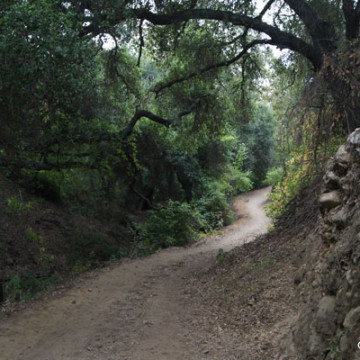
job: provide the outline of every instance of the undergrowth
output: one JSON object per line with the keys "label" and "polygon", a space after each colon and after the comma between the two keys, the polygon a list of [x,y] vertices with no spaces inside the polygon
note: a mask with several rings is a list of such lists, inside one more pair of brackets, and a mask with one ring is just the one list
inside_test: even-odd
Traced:
{"label": "undergrowth", "polygon": [[42,272],[38,276],[29,271],[21,275],[17,274],[9,273],[9,279],[5,286],[5,296],[8,301],[24,301],[29,299],[35,295],[35,294],[42,293],[57,285],[58,280],[55,275],[48,275],[49,269],[44,268]]}
{"label": "undergrowth", "polygon": [[334,137],[331,142],[318,147],[315,155],[313,149],[309,146],[304,146],[298,147],[291,152],[287,161],[282,166],[269,170],[265,182],[266,185],[273,185],[273,190],[269,195],[270,203],[266,206],[267,210],[267,215],[276,220],[287,212],[294,202],[296,203],[300,200],[299,195],[301,191],[313,183],[315,179],[322,173],[327,161],[335,152],[344,140],[342,137]]}

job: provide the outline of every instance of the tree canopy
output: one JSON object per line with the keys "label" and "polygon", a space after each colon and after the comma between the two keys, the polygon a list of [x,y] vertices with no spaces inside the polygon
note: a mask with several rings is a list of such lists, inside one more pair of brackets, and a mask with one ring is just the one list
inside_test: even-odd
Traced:
{"label": "tree canopy", "polygon": [[[360,2],[351,0],[333,1],[311,0],[273,0],[261,2],[257,1],[134,1],[88,1],[70,1],[62,4],[64,12],[73,11],[83,18],[81,36],[92,38],[96,36],[110,35],[120,44],[131,36],[133,45],[138,44],[138,63],[140,62],[143,47],[150,43],[150,47],[163,51],[174,51],[191,29],[199,28],[216,35],[212,44],[214,54],[200,64],[193,63],[185,74],[171,75],[155,85],[152,90],[158,95],[167,88],[220,67],[228,66],[239,61],[255,47],[266,44],[289,50],[300,55],[307,60],[315,72],[323,72],[330,93],[334,98],[344,127],[348,132],[359,124],[353,113],[358,106],[358,97],[354,87],[358,81],[358,72],[349,64],[344,64],[340,55],[355,56],[351,49],[356,48],[359,35],[360,11]],[[338,96],[339,83],[344,96]],[[199,40],[195,46],[200,46]]]}
{"label": "tree canopy", "polygon": [[[198,233],[211,231],[231,222],[230,199],[237,194],[267,184],[277,184],[272,195],[272,215],[277,216],[297,202],[299,189],[313,180],[315,174],[348,132],[360,125],[360,54],[359,50],[360,0],[245,0],[241,1],[189,0],[5,0],[0,2],[0,175],[15,181],[31,193],[62,205],[67,209],[104,222],[124,225],[130,234],[132,249],[140,255],[164,247],[192,241]],[[118,256],[111,246],[103,252],[103,237],[75,232],[67,240],[77,249],[69,267],[92,264]],[[0,206],[9,217],[24,214],[33,206],[33,202],[25,203],[20,192],[18,197],[0,198]],[[45,253],[44,239],[29,228],[23,235],[23,241],[34,240],[44,261],[51,268],[51,257]],[[274,47],[283,50],[278,57],[270,50]],[[142,222],[132,221],[140,215]]]}
{"label": "tree canopy", "polygon": [[[191,201],[204,187],[204,178],[222,182],[237,182],[243,175],[259,186],[262,182],[271,159],[275,123],[272,112],[265,106],[277,97],[278,104],[291,96],[276,97],[274,89],[270,100],[261,76],[267,72],[297,84],[298,93],[312,88],[315,93],[312,106],[322,108],[316,124],[313,110],[311,117],[315,148],[319,148],[321,136],[335,128],[347,133],[359,125],[359,51],[360,1],[336,0],[203,1],[81,0],[7,0],[0,4],[0,86],[1,164],[12,178],[21,178],[37,190],[51,187],[48,182],[67,184],[59,188],[63,194],[52,195],[84,202],[85,193],[94,195],[93,203],[102,197],[125,205],[132,201],[129,190],[149,207],[168,198]],[[273,59],[269,47],[289,50],[286,60]],[[88,187],[81,196],[75,190],[77,180]],[[305,129],[305,121],[301,120],[298,128]]]}

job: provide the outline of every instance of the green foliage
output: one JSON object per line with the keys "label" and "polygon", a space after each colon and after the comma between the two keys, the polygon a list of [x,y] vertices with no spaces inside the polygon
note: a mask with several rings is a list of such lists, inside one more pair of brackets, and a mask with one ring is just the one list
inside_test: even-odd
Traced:
{"label": "green foliage", "polygon": [[[26,235],[27,240],[34,243],[38,241],[38,235],[34,232],[32,228],[28,228],[26,231],[25,235]],[[43,237],[41,237],[41,242],[43,242]]]}
{"label": "green foliage", "polygon": [[224,176],[225,181],[229,183],[231,186],[231,190],[232,194],[237,194],[243,192],[249,191],[253,188],[252,173],[249,171],[244,172],[234,167],[230,167],[228,171]]}
{"label": "green foliage", "polygon": [[94,51],[90,45],[79,40],[79,30],[76,18],[70,11],[63,11],[57,1],[41,0],[37,1],[17,1],[2,11],[0,19],[1,34],[0,39],[0,76],[2,80],[1,87],[1,106],[6,108],[10,121],[22,123],[26,126],[37,123],[40,119],[53,120],[56,110],[74,114],[80,105],[82,92],[92,80],[92,68],[91,64]]}
{"label": "green foliage", "polygon": [[[334,153],[338,147],[344,140],[342,137],[334,137],[330,144],[324,144],[319,147],[315,155],[310,143],[294,148],[291,154],[292,157],[285,163],[285,167],[284,174],[280,182],[276,184],[272,192],[269,196],[271,202],[267,207],[268,215],[275,218],[284,213],[287,209],[289,202],[296,198],[299,191],[311,183],[317,173],[322,170],[330,155]],[[313,161],[313,156],[317,156],[317,162]]]}
{"label": "green foliage", "polygon": [[244,169],[251,172],[251,178],[255,188],[262,186],[267,171],[270,166],[273,159],[274,135],[274,120],[273,115],[268,107],[264,105],[258,105],[252,108],[251,118],[249,122],[243,122],[238,125],[239,138],[243,139],[247,150],[247,156],[244,162]]}
{"label": "green foliage", "polygon": [[200,227],[202,231],[207,232],[220,228],[232,222],[232,213],[228,201],[227,192],[232,192],[231,186],[224,182],[213,182],[207,185],[207,190],[205,190],[203,195],[198,199],[193,201],[192,205],[198,214]]}
{"label": "green foliage", "polygon": [[244,143],[238,144],[238,148],[233,150],[233,161],[228,164],[226,171],[222,177],[222,181],[230,185],[231,190],[225,194],[229,197],[231,197],[239,193],[249,191],[253,188],[252,174],[251,171],[243,171],[244,163],[248,156],[248,150]]}
{"label": "green foliage", "polygon": [[341,333],[336,334],[336,335],[329,339],[328,344],[328,349],[329,353],[328,356],[330,360],[344,360],[343,354],[340,348],[341,337],[344,335]]}
{"label": "green foliage", "polygon": [[140,254],[151,253],[161,248],[166,248],[172,246],[183,246],[196,240],[199,227],[198,218],[189,204],[170,201],[165,209],[150,211],[145,223],[139,230],[137,249]]}
{"label": "green foliage", "polygon": [[8,199],[7,200],[7,212],[13,215],[23,215],[28,214],[33,207],[37,204],[37,201],[30,201],[26,203],[24,203],[21,199],[20,201],[17,197],[13,197]]}
{"label": "green foliage", "polygon": [[49,262],[53,261],[54,257],[53,255],[47,253],[45,247],[45,239],[42,235],[38,235],[30,226],[28,229],[27,227],[25,234],[26,238],[29,242],[37,244],[39,249],[41,259]]}
{"label": "green foliage", "polygon": [[263,183],[267,186],[270,185],[275,186],[281,183],[282,180],[284,176],[284,171],[283,167],[280,166],[272,169],[269,169],[266,174],[266,177]]}
{"label": "green foliage", "polygon": [[219,263],[223,263],[226,259],[228,256],[230,254],[222,249],[219,249],[216,255],[216,259]]}
{"label": "green foliage", "polygon": [[49,289],[55,286],[57,281],[55,277],[53,276],[46,275],[47,270],[43,269],[44,274],[37,276],[30,272],[19,275],[14,274],[10,273],[9,278],[5,286],[5,296],[8,301],[23,301],[27,300],[35,295],[35,294],[44,292]]}

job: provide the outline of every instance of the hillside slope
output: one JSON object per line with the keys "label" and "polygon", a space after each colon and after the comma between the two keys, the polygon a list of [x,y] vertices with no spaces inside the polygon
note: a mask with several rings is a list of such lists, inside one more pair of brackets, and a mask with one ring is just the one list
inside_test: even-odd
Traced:
{"label": "hillside slope", "polygon": [[287,346],[291,359],[342,359],[351,360],[360,359],[360,352],[358,345],[360,338],[360,183],[360,128],[348,136],[347,144],[340,147],[334,158],[328,162],[324,178],[322,193],[319,199],[320,209],[317,224],[313,232],[305,241],[308,245],[304,256],[306,260],[298,271],[295,280],[298,285],[298,293],[304,303],[298,319],[292,327]]}
{"label": "hillside slope", "polygon": [[122,219],[108,219],[104,220],[83,216],[78,213],[69,211],[65,206],[57,205],[29,193],[18,185],[0,175],[0,234],[1,238],[0,247],[0,303],[6,300],[26,300],[35,294],[55,285],[72,275],[76,275],[82,272],[101,265],[113,255],[121,251],[126,251],[130,245],[130,237]]}

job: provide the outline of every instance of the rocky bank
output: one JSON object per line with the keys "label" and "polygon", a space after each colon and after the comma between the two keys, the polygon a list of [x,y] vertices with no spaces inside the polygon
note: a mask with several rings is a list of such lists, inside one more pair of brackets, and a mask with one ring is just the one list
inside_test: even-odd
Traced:
{"label": "rocky bank", "polygon": [[324,175],[322,193],[319,198],[319,214],[316,228],[306,240],[302,255],[304,261],[296,276],[295,281],[299,295],[304,302],[298,318],[284,340],[287,354],[281,359],[310,359],[315,360],[326,359],[351,360],[360,359],[360,350],[358,346],[360,339],[360,181],[360,127],[348,136],[347,144],[341,146],[334,157],[328,161]]}

